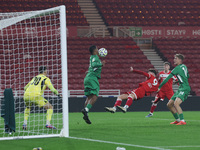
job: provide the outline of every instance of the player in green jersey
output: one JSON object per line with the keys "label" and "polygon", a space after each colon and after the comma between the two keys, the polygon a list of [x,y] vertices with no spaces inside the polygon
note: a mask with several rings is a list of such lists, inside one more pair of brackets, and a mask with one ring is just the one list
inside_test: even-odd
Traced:
{"label": "player in green jersey", "polygon": [[168,77],[160,84],[158,91],[159,91],[162,86],[172,77],[175,75],[177,78],[179,83],[179,87],[177,91],[171,98],[167,104],[167,105],[169,109],[172,113],[176,121],[169,123],[172,124],[181,125],[185,125],[186,123],[183,116],[183,112],[181,106],[180,108],[180,104],[186,100],[189,94],[191,89],[188,82],[189,76],[187,67],[183,64],[184,56],[181,54],[176,54],[174,58],[174,63],[176,66],[172,71]]}
{"label": "player in green jersey", "polygon": [[98,79],[102,78],[101,77],[101,73],[102,67],[103,66],[105,65],[105,61],[103,61],[101,62],[98,56],[98,50],[96,46],[94,45],[92,45],[89,49],[89,50],[91,54],[90,59],[90,63],[88,71],[86,76],[84,80],[84,93],[87,97],[84,107],[86,107],[80,111],[84,114],[83,119],[84,119],[86,123],[91,124],[91,121],[89,120],[88,113],[89,111],[92,107],[96,101],[98,97],[100,88]]}

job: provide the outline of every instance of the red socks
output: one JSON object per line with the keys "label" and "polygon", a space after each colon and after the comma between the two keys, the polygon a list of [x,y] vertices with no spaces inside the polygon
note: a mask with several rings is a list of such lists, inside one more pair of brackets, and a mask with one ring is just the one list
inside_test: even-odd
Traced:
{"label": "red socks", "polygon": [[[127,101],[125,105],[129,106],[128,107],[132,105],[133,101],[133,99],[129,94]],[[114,105],[114,107],[119,106],[121,105],[122,101],[122,99],[117,99],[117,100]]]}
{"label": "red socks", "polygon": [[114,105],[114,107],[119,106],[121,105],[122,101],[121,99],[117,99],[117,100]]}
{"label": "red socks", "polygon": [[127,101],[125,105],[128,105],[130,107],[131,106],[133,102],[133,98],[129,95]]}
{"label": "red socks", "polygon": [[150,112],[153,113],[155,109],[157,106],[157,104],[152,104]]}

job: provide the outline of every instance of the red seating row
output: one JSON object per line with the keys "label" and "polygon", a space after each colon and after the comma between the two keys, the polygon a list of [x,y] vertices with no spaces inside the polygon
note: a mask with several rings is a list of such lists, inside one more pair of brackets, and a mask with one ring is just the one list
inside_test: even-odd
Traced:
{"label": "red seating row", "polygon": [[199,17],[200,13],[198,10],[199,2],[187,1],[181,1],[181,3],[172,1],[167,1],[166,3],[162,1],[144,1],[140,0],[138,1],[134,1],[124,0],[126,1],[119,0],[115,1],[111,0],[112,1],[104,0],[95,0],[97,7],[104,18],[108,24],[108,25],[113,26],[124,26],[122,25],[129,26],[177,26],[181,24],[182,25],[191,26],[195,26],[200,24]]}
{"label": "red seating row", "polygon": [[65,5],[66,7],[66,13],[67,25],[70,26],[87,26],[89,25],[77,1],[61,0],[58,1],[50,0],[39,1],[35,0],[28,1],[24,0],[16,1],[18,0],[15,0],[11,1],[2,1],[0,7],[0,12],[19,12],[28,11],[41,10],[59,6],[61,5]]}

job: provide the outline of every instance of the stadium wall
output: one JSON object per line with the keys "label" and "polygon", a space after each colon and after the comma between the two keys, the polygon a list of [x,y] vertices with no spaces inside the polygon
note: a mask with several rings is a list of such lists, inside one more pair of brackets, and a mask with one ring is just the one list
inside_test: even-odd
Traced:
{"label": "stadium wall", "polygon": [[[105,112],[104,107],[109,106],[107,107],[112,107],[114,104],[116,100],[116,98],[114,97],[99,97],[97,101],[91,110],[91,112]],[[131,107],[130,107],[128,111],[150,111],[151,103],[151,101],[155,98],[153,97],[144,97],[143,99],[136,101],[134,101]],[[198,96],[192,96],[194,97],[190,97],[183,103],[181,105],[184,111],[200,111],[200,97]],[[79,98],[71,97],[73,98],[69,98],[69,112],[80,112],[83,107],[85,102],[85,98]],[[62,111],[62,100],[61,100],[56,97],[52,98],[54,97],[48,98],[46,97],[50,103],[54,106],[54,112],[57,113],[61,113]],[[24,112],[25,106],[23,99],[24,98],[16,98],[15,101],[15,111],[16,113],[20,113]],[[160,102],[158,105],[158,106],[155,111],[168,111],[168,109],[166,105],[168,101],[169,100],[165,99],[164,102]],[[45,111],[43,108],[39,109],[38,107],[32,106],[32,112],[41,112]],[[125,102],[124,100],[122,103],[122,106],[124,106]],[[60,104],[58,105],[53,105],[55,104]]]}
{"label": "stadium wall", "polygon": [[[144,97],[143,99],[136,101],[134,101],[128,111],[150,111],[151,103],[152,105],[151,101],[154,100],[154,97]],[[114,104],[116,100],[117,99],[113,97],[105,98],[100,97],[92,108],[91,111],[92,112],[105,112],[104,107],[112,107]],[[185,111],[200,111],[200,97],[196,96],[192,96],[194,97],[189,97],[185,102],[181,104],[182,109]],[[83,107],[84,106],[85,98],[69,98],[69,111],[72,112],[80,112],[80,111]],[[155,111],[168,111],[168,109],[166,105],[168,101],[166,98],[164,101],[159,103],[158,106]],[[125,102],[124,100],[122,103],[122,106],[124,106]]]}

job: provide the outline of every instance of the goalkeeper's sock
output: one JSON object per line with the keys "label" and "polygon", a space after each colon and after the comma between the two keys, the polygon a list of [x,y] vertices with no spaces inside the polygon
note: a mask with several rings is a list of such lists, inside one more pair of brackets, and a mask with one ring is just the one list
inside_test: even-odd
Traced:
{"label": "goalkeeper's sock", "polygon": [[47,118],[47,123],[45,124],[50,125],[51,118],[53,113],[53,109],[48,109],[47,111],[46,120]]}
{"label": "goalkeeper's sock", "polygon": [[27,122],[30,112],[30,108],[27,108],[26,106],[24,113],[24,124],[27,124]]}
{"label": "goalkeeper's sock", "polygon": [[92,107],[92,105],[91,104],[87,104],[87,107],[86,105],[85,109],[88,113],[89,111]]}
{"label": "goalkeeper's sock", "polygon": [[122,101],[123,100],[118,98],[114,105],[114,107],[119,106],[121,105]]}

